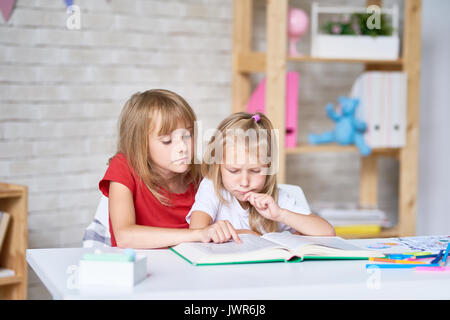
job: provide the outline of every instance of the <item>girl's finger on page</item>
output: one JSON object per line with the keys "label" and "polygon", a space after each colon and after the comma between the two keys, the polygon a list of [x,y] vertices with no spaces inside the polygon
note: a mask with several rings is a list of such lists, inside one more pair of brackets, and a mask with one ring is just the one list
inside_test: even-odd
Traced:
{"label": "girl's finger on page", "polygon": [[223,240],[224,242],[229,240],[233,237],[232,236],[228,226],[228,221],[224,221],[220,226],[221,226],[221,229],[225,237]]}
{"label": "girl's finger on page", "polygon": [[242,242],[238,235],[237,231],[235,229],[229,221],[225,221],[227,222],[227,226],[232,238],[233,238],[233,240],[239,243],[241,243]]}

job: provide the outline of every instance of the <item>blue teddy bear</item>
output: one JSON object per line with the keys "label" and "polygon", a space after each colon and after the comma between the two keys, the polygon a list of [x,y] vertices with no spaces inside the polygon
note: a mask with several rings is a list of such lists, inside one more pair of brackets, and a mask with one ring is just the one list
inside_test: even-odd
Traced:
{"label": "blue teddy bear", "polygon": [[338,115],[335,111],[332,103],[329,103],[326,107],[326,112],[329,118],[336,122],[334,130],[325,132],[320,134],[309,134],[309,143],[314,145],[317,144],[336,142],[341,145],[346,145],[355,144],[363,156],[368,156],[371,152],[371,148],[365,143],[363,135],[366,130],[366,123],[355,118],[354,114],[359,103],[359,99],[355,98],[339,97],[338,101],[341,107],[341,115]]}

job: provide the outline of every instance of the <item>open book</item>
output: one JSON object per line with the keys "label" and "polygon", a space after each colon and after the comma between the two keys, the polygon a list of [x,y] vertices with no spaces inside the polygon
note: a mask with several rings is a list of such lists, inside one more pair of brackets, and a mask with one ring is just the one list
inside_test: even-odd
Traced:
{"label": "open book", "polygon": [[222,244],[191,242],[185,242],[169,248],[190,263],[194,265],[228,264],[241,263],[276,262],[280,261],[289,262],[297,262],[308,259],[367,259],[370,257],[385,257],[381,252],[360,248],[339,237],[317,237],[293,235],[289,232],[276,232],[265,234],[261,237],[254,235],[244,234],[239,235],[242,243],[231,241]]}

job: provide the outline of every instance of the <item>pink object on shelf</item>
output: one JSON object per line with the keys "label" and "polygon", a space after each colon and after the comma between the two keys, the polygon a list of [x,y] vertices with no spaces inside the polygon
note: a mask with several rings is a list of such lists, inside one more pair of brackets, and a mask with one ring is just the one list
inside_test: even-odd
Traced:
{"label": "pink object on shelf", "polygon": [[[286,77],[286,116],[285,121],[286,125],[285,146],[287,148],[293,148],[296,146],[297,138],[297,126],[298,94],[299,74],[296,72],[288,72]],[[247,112],[251,113],[260,112],[265,114],[265,102],[266,82],[265,77],[259,84],[253,93],[247,105]]]}
{"label": "pink object on shelf", "polygon": [[288,13],[287,29],[289,41],[289,56],[301,56],[301,54],[297,53],[296,46],[297,41],[305,34],[308,29],[309,23],[309,17],[304,11],[299,9],[291,8]]}

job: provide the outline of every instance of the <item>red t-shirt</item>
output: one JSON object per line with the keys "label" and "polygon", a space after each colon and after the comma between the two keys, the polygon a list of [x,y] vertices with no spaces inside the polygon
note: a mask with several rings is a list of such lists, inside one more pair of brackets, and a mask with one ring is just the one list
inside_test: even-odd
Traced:
{"label": "red t-shirt", "polygon": [[[107,197],[109,196],[109,185],[110,181],[118,182],[128,187],[133,196],[135,211],[136,224],[139,225],[168,228],[188,228],[189,226],[185,219],[194,202],[196,190],[192,182],[188,187],[186,192],[179,194],[169,192],[165,195],[169,198],[169,202],[173,206],[166,206],[159,202],[149,190],[135,172],[128,164],[126,157],[122,154],[118,154],[111,159],[108,168],[103,178],[99,183],[99,187],[102,193]],[[111,245],[115,247],[117,245],[111,223],[109,218],[109,227],[111,235]]]}

